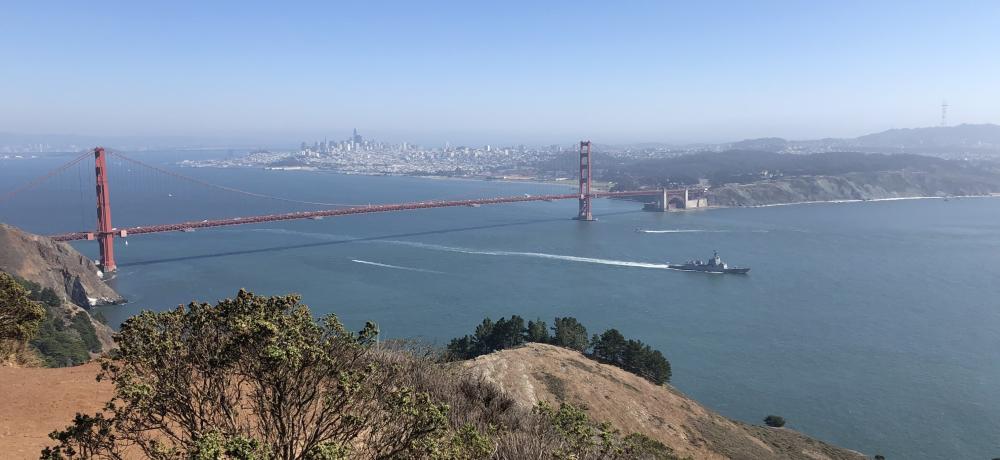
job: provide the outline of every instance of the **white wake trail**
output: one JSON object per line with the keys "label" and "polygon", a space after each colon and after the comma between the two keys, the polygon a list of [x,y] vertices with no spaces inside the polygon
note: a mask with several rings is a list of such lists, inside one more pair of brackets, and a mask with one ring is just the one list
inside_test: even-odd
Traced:
{"label": "white wake trail", "polygon": [[667,263],[653,263],[634,261],[627,261],[553,254],[531,252],[475,250],[471,249],[430,244],[406,241],[392,240],[386,242],[434,250],[477,255],[523,257],[540,258],[545,259],[616,266],[637,268],[656,269],[671,269]]}
{"label": "white wake trail", "polygon": [[641,229],[637,232],[644,233],[650,233],[654,234],[667,233],[726,233],[730,230],[715,230],[693,229],[678,229],[656,230],[647,230]]}
{"label": "white wake trail", "polygon": [[354,259],[351,259],[351,261],[357,263],[367,265],[380,267],[385,268],[417,272],[439,274],[445,274],[442,272],[425,269],[411,267],[407,267],[388,264],[370,261]]}

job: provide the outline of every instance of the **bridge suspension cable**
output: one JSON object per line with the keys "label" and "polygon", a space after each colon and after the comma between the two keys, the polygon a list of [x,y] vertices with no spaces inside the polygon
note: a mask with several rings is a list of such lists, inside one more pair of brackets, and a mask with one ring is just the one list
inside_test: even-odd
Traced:
{"label": "bridge suspension cable", "polygon": [[65,171],[91,155],[91,150],[83,153],[67,163],[52,170],[5,194],[0,197],[0,204],[13,198],[18,194],[36,187],[55,176]]}
{"label": "bridge suspension cable", "polygon": [[120,159],[141,167],[147,168],[160,173],[179,179],[207,187],[223,191],[240,194],[248,196],[285,202],[289,203],[310,205],[336,207],[349,207],[368,206],[365,204],[353,204],[321,202],[298,200],[253,192],[226,186],[215,184],[202,180],[190,177],[131,158],[117,152],[111,152],[111,154]]}

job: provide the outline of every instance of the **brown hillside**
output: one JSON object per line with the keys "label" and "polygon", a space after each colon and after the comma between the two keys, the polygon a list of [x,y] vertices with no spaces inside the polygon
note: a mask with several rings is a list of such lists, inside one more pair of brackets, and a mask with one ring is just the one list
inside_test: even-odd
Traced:
{"label": "brown hillside", "polygon": [[542,400],[550,402],[567,402],[585,407],[591,418],[611,423],[623,432],[640,432],[671,446],[680,457],[689,456],[695,459],[801,459],[815,460],[866,459],[864,455],[818,441],[791,430],[754,426],[728,419],[707,409],[670,386],[656,386],[644,379],[615,367],[598,363],[575,351],[543,344],[530,344],[520,348],[501,351],[461,363],[470,371],[498,384],[524,405],[531,406]]}
{"label": "brown hillside", "polygon": [[[639,432],[663,442],[680,456],[696,459],[762,459],[859,460],[867,458],[858,453],[829,445],[790,430],[753,426],[725,418],[707,409],[668,386],[658,387],[639,377],[614,367],[597,363],[574,351],[542,344],[531,344],[521,348],[499,352],[461,363],[466,369],[500,385],[522,404],[529,407],[541,400],[552,402],[568,402],[585,407],[592,419],[610,422],[622,432]],[[113,389],[109,382],[98,383],[94,380],[100,365],[91,363],[83,366],[56,369],[34,368],[0,368],[0,459],[36,459],[42,448],[52,443],[47,436],[52,431],[66,427],[77,412],[95,413],[112,397]]]}
{"label": "brown hillside", "polygon": [[95,379],[100,367],[96,362],[76,367],[62,368],[0,368],[0,459],[38,459],[41,449],[53,443],[48,437],[49,432],[67,427],[77,412],[94,414],[112,397],[113,387],[109,382],[98,383]]}

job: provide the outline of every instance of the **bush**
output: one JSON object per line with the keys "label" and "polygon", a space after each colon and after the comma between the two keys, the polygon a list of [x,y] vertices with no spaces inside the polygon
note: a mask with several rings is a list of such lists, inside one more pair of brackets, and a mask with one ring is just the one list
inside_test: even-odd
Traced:
{"label": "bush", "polygon": [[97,336],[96,330],[89,316],[86,312],[77,312],[73,317],[69,327],[78,334],[82,342],[90,352],[97,353],[102,350],[102,345]]}
{"label": "bush", "polygon": [[221,300],[217,305],[195,304],[162,313],[144,312],[124,322],[116,338],[119,348],[112,359],[104,361],[99,379],[110,379],[116,389],[104,412],[91,416],[78,416],[66,430],[49,435],[59,444],[45,450],[42,458],[118,458],[139,453],[148,458],[273,458],[277,459],[390,458],[425,458],[447,444],[448,407],[434,402],[429,395],[402,383],[395,364],[383,361],[373,350],[378,331],[371,322],[357,334],[351,333],[332,315],[317,323],[296,296],[259,297],[242,290],[234,299]]}
{"label": "bush", "polygon": [[[217,305],[195,304],[162,313],[145,312],[124,322],[116,339],[120,349],[102,364],[100,378],[112,381],[116,393],[103,412],[92,415],[78,414],[68,428],[50,435],[58,444],[43,451],[43,459],[122,458],[144,457],[159,460],[183,458],[214,459],[325,460],[381,458],[459,460],[490,458],[572,458],[578,460],[674,460],[671,450],[657,441],[637,433],[624,436],[608,424],[590,420],[583,409],[566,404],[556,408],[543,404],[532,410],[523,408],[493,383],[438,363],[435,354],[408,341],[376,341],[377,329],[371,322],[359,333],[349,333],[333,315],[317,323],[296,297],[258,297],[241,290],[235,299],[221,300]],[[479,339],[509,337],[505,330],[517,329],[518,318],[513,317],[498,328],[496,323],[485,320],[477,335],[455,340],[471,344]]]}
{"label": "bush", "polygon": [[564,440],[563,444],[550,452],[554,458],[568,458],[639,459],[676,460],[672,450],[660,442],[639,433],[633,433],[622,437],[619,432],[606,422],[595,422],[589,419],[584,410],[571,404],[562,404],[557,410],[544,402],[540,402],[535,409],[535,413],[542,416]]}
{"label": "bush", "polygon": [[767,426],[772,427],[783,427],[786,423],[784,418],[780,416],[774,415],[769,415],[764,418],[764,422]]}
{"label": "bush", "polygon": [[63,302],[55,290],[47,287],[43,288],[37,283],[19,278],[13,278],[27,293],[28,298],[43,307],[43,318],[37,326],[37,330],[29,344],[38,351],[45,365],[49,367],[73,366],[89,361],[91,352],[101,352],[102,347],[88,313],[79,312],[69,319],[68,325],[64,318],[62,308]]}
{"label": "bush", "polygon": [[45,309],[36,302],[29,298],[30,292],[26,289],[13,277],[0,271],[0,361],[4,361],[24,350],[25,343],[36,335],[45,316]]}
{"label": "bush", "polygon": [[67,329],[61,320],[48,317],[42,324],[36,339],[32,340],[31,344],[41,354],[46,366],[51,367],[61,367],[78,365],[87,362],[90,358],[87,345],[81,339],[79,334],[74,330]]}

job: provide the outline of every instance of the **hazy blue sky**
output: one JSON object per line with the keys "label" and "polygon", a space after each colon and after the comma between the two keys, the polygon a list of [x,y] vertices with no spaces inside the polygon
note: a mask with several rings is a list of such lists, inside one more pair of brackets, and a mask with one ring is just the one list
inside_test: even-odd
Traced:
{"label": "hazy blue sky", "polygon": [[667,2],[431,1],[279,4],[248,2],[83,2],[6,2],[0,11],[0,132],[106,135],[182,135],[271,139],[346,135],[351,127],[384,139],[426,142],[570,142],[581,137],[607,142],[658,141],[717,141],[766,136],[794,138],[853,136],[894,127],[937,125],[942,98],[951,103],[950,122],[1000,122],[1000,2],[912,1]]}

